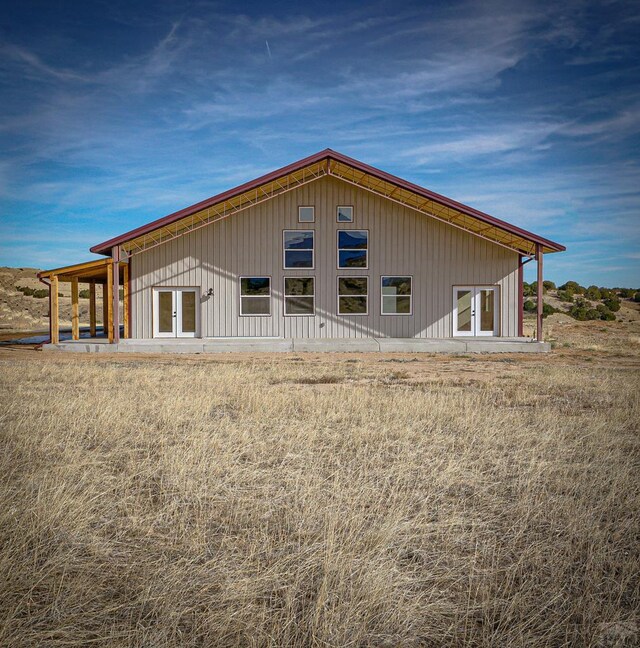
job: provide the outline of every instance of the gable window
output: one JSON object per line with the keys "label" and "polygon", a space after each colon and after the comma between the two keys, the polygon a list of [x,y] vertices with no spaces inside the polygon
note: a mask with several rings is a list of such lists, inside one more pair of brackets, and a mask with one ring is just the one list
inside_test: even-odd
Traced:
{"label": "gable window", "polygon": [[338,230],[338,268],[368,268],[368,231],[364,230]]}
{"label": "gable window", "polygon": [[298,220],[301,223],[311,223],[315,222],[315,211],[314,206],[299,206],[298,211],[299,211]]}
{"label": "gable window", "polygon": [[381,276],[381,285],[382,315],[412,315],[412,276]]}
{"label": "gable window", "polygon": [[337,223],[349,223],[353,222],[353,206],[337,206]]}
{"label": "gable window", "polygon": [[245,316],[269,316],[271,313],[271,281],[270,277],[240,277],[240,315]]}
{"label": "gable window", "polygon": [[285,305],[284,314],[290,316],[306,316],[315,314],[315,277],[285,277],[284,282],[284,297]]}
{"label": "gable window", "polygon": [[344,315],[366,315],[368,312],[368,277],[338,277],[338,313]]}
{"label": "gable window", "polygon": [[284,269],[314,268],[314,230],[283,230],[283,237]]}

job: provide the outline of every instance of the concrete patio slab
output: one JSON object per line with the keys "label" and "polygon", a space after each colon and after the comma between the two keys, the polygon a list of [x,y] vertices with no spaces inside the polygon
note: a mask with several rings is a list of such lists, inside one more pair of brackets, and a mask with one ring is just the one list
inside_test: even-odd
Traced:
{"label": "concrete patio slab", "polygon": [[62,352],[173,353],[199,354],[203,353],[270,352],[350,352],[429,353],[542,353],[550,351],[550,343],[539,343],[528,338],[458,338],[436,339],[397,338],[242,338],[207,338],[203,339],[127,339],[111,345],[104,339],[84,339],[76,341],[64,341],[54,345],[46,344],[42,347],[44,351]]}

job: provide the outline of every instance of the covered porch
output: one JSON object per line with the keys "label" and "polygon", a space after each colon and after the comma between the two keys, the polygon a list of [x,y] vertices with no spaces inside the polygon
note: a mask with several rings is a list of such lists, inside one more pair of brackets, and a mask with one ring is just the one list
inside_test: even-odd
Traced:
{"label": "covered porch", "polygon": [[[37,274],[39,280],[49,287],[49,332],[50,344],[55,345],[60,344],[60,314],[59,286],[62,281],[71,284],[71,342],[80,341],[80,310],[79,305],[81,284],[87,285],[89,290],[89,335],[93,342],[97,342],[97,307],[96,289],[98,285],[102,286],[102,323],[105,336],[101,341],[109,343],[117,343],[120,338],[120,325],[119,308],[122,300],[123,339],[130,337],[129,290],[129,268],[127,263],[116,263],[112,257],[43,271]],[[122,287],[122,296],[119,294]]]}

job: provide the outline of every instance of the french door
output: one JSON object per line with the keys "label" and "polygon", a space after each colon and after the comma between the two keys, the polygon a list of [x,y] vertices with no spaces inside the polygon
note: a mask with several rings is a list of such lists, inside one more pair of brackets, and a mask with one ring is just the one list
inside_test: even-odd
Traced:
{"label": "french door", "polygon": [[158,338],[171,337],[189,338],[198,336],[199,320],[198,288],[153,288],[153,336]]}
{"label": "french door", "polygon": [[453,331],[455,336],[497,336],[499,319],[498,288],[494,286],[455,286],[453,293],[453,303],[454,307],[453,318]]}

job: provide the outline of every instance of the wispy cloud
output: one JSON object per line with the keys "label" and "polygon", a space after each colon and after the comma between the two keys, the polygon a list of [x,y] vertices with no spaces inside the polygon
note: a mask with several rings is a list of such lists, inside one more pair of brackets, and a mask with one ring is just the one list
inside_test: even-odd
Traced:
{"label": "wispy cloud", "polygon": [[[86,257],[87,240],[96,242],[327,146],[337,149],[541,233],[569,242],[576,248],[549,265],[561,272],[579,269],[582,256],[592,250],[618,247],[634,273],[637,269],[631,246],[638,245],[640,203],[638,166],[640,97],[635,82],[640,49],[634,36],[640,10],[622,3],[576,0],[539,6],[524,2],[458,0],[453,3],[332,7],[330,12],[310,5],[281,16],[263,6],[238,11],[235,6],[203,3],[159,5],[153,15],[135,1],[92,17],[90,4],[83,8],[81,31],[62,17],[48,25],[31,15],[30,30],[16,28],[0,48],[0,234],[13,242],[0,251],[6,259],[35,254],[50,245],[73,261]],[[25,218],[36,227],[43,222],[70,236],[17,243]]]}

